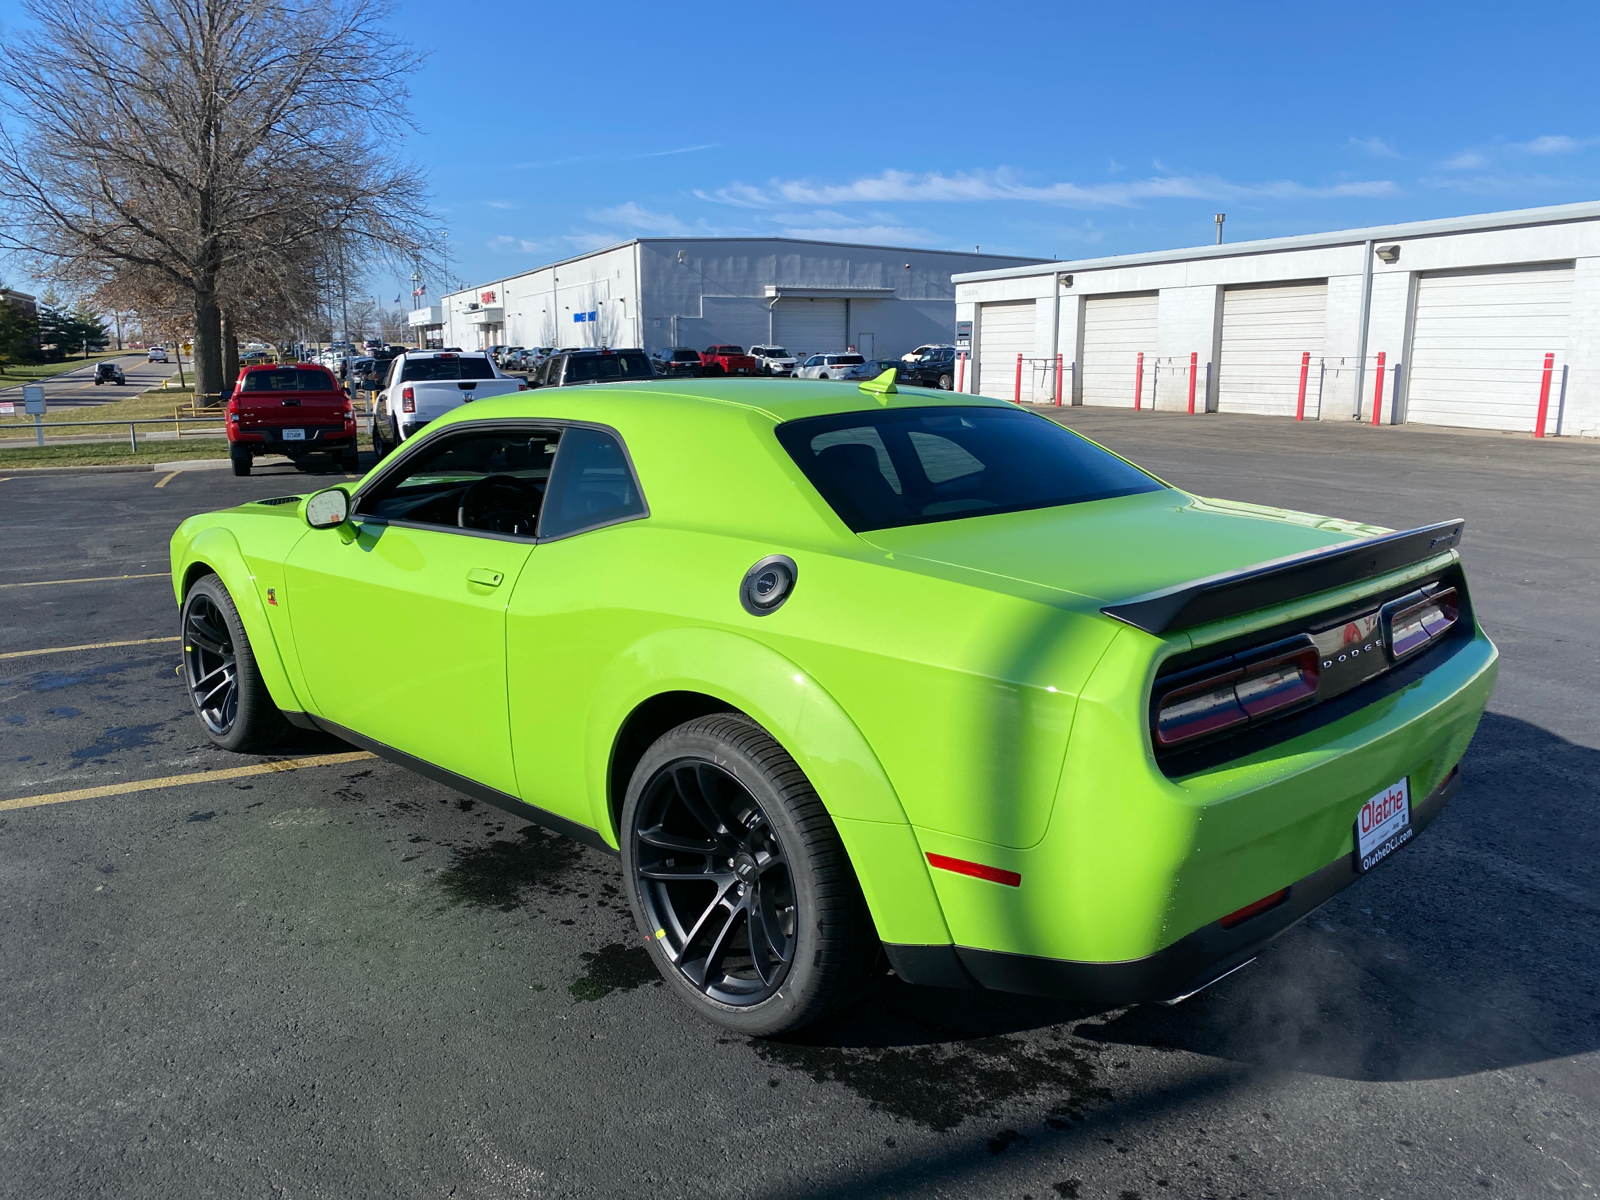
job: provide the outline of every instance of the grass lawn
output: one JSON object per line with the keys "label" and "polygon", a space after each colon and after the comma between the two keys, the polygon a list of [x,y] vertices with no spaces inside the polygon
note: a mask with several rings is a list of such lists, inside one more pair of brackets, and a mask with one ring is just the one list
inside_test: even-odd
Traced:
{"label": "grass lawn", "polygon": [[0,448],[0,476],[9,470],[30,467],[81,465],[120,465],[192,459],[225,459],[229,456],[226,439],[214,437],[178,441],[142,442],[137,455],[131,452],[126,441],[24,448]]}
{"label": "grass lawn", "polygon": [[23,383],[34,382],[56,376],[108,358],[118,358],[134,352],[110,350],[91,354],[87,360],[81,357],[74,357],[58,363],[34,364],[10,364],[0,368],[0,387],[8,387]]}
{"label": "grass lawn", "polygon": [[[85,408],[63,408],[47,411],[42,422],[47,426],[69,426],[79,421],[169,419],[173,417],[175,408],[192,402],[194,390],[174,387],[164,391],[158,388],[132,394],[124,398]],[[33,418],[18,417],[0,419],[0,439],[32,436]],[[86,427],[58,430],[67,434],[116,434],[115,428]],[[156,426],[140,426],[140,433],[160,428]],[[215,412],[220,423],[223,410],[219,407]]]}

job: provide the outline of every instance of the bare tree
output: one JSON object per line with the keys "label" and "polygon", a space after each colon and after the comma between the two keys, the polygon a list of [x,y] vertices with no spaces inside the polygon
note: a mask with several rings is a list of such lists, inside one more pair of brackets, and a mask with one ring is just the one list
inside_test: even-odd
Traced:
{"label": "bare tree", "polygon": [[37,28],[0,48],[0,206],[0,246],[41,260],[47,274],[87,287],[105,286],[126,273],[143,289],[157,278],[188,300],[193,316],[198,396],[216,397],[224,388],[223,324],[225,307],[240,322],[250,305],[303,293],[315,258],[352,244],[407,265],[427,256],[425,191],[420,172],[391,149],[408,126],[406,78],[420,59],[385,30],[383,0],[23,0]]}

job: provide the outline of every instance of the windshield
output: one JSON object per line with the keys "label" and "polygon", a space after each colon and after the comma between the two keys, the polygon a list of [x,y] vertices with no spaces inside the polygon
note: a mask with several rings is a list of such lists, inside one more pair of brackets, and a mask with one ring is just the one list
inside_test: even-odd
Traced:
{"label": "windshield", "polygon": [[563,382],[567,383],[624,379],[640,379],[653,377],[654,373],[645,355],[640,351],[621,353],[574,355],[568,361]]}
{"label": "windshield", "polygon": [[844,354],[838,355],[828,356],[828,362],[833,365],[845,366],[854,365],[859,365],[865,361],[862,355],[856,354]]}
{"label": "windshield", "polygon": [[407,358],[401,379],[406,382],[419,381],[441,381],[495,379],[493,367],[486,358],[464,358]]}
{"label": "windshield", "polygon": [[250,371],[243,377],[242,390],[246,392],[328,391],[339,390],[329,373],[323,370],[295,368]]}
{"label": "windshield", "polygon": [[1158,490],[1163,486],[1147,474],[1050,420],[1016,410],[981,407],[945,407],[850,413],[803,419],[778,426],[777,438],[840,518],[856,533],[979,515],[1072,504]]}

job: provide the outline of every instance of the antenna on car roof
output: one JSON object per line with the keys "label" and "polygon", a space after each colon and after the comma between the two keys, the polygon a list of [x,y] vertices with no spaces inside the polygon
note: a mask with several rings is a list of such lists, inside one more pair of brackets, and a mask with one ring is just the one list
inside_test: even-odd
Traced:
{"label": "antenna on car roof", "polygon": [[895,368],[890,368],[871,380],[863,381],[859,386],[859,390],[877,397],[880,404],[887,406],[889,395],[899,394],[895,381],[897,373]]}

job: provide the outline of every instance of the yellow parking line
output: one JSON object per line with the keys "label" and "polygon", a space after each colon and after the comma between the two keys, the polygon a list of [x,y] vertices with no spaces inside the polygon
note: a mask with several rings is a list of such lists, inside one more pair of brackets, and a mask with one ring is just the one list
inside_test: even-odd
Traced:
{"label": "yellow parking line", "polygon": [[117,641],[62,647],[0,653],[0,660],[66,652],[93,650],[131,646],[173,642],[181,641],[181,636],[173,636]]}
{"label": "yellow parking line", "polygon": [[173,471],[165,476],[155,484],[155,488],[164,488],[166,484],[178,474],[181,472]]}
{"label": "yellow parking line", "polygon": [[0,588],[11,588],[108,581],[115,581],[161,577],[168,576],[170,572],[157,572],[141,574],[130,574],[102,577],[96,577],[43,581],[34,581],[0,584]]}
{"label": "yellow parking line", "polygon": [[263,762],[245,766],[108,785],[0,801],[0,811],[9,811],[86,799],[126,794],[197,783],[225,781],[267,773],[291,771],[303,768],[344,764],[374,758],[370,752],[355,751],[344,753]]}

